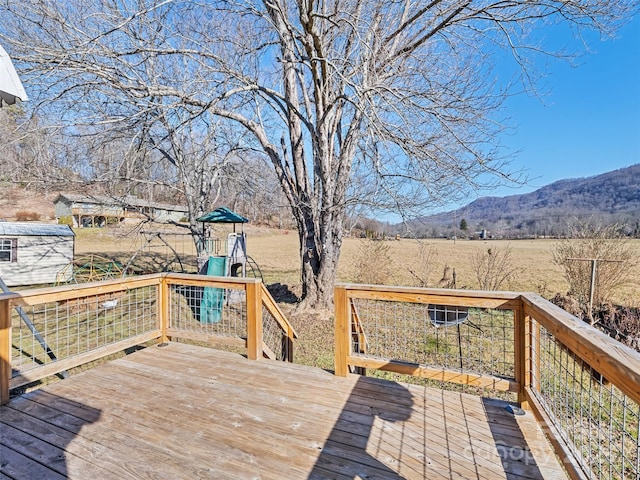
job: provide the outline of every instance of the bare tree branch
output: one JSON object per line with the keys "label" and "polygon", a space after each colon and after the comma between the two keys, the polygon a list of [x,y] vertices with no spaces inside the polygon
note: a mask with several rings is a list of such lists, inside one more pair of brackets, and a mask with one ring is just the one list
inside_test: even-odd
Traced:
{"label": "bare tree branch", "polygon": [[[144,144],[180,165],[188,150],[178,148],[185,138],[177,132],[191,132],[191,141],[207,139],[206,129],[223,127],[212,118],[221,119],[245,147],[261,150],[273,167],[299,228],[303,290],[308,306],[329,306],[336,274],[347,205],[364,204],[380,209],[397,209],[405,215],[496,183],[523,181],[519,175],[508,170],[508,157],[496,140],[508,125],[498,116],[502,102],[512,91],[511,79],[503,82],[495,76],[493,53],[501,49],[511,53],[527,91],[535,90],[537,74],[531,67],[540,55],[566,56],[567,52],[551,50],[532,42],[528,32],[562,22],[578,34],[588,28],[609,35],[638,9],[636,1],[578,0],[413,1],[357,0],[326,2],[280,0],[234,1],[69,0],[64,2],[27,0],[4,3],[0,11],[6,21],[0,29],[0,41],[10,47],[39,113],[62,124],[113,132],[145,136]],[[225,153],[211,148],[211,155],[224,160]],[[195,180],[183,167],[181,179]]]}

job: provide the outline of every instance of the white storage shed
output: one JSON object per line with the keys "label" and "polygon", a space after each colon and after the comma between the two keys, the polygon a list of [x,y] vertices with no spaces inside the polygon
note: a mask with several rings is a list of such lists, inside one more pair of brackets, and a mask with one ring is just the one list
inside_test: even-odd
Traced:
{"label": "white storage shed", "polygon": [[0,222],[0,276],[8,286],[40,285],[71,280],[72,272],[72,264],[74,257],[74,246],[75,234],[69,226],[23,222]]}

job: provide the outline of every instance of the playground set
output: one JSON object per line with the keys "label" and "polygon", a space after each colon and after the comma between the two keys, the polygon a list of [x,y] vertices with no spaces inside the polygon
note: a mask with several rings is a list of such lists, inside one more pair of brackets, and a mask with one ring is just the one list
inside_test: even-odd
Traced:
{"label": "playground set", "polygon": [[[221,207],[196,219],[203,224],[203,229],[201,247],[198,253],[198,261],[199,273],[211,276],[223,276],[246,277],[248,264],[254,274],[261,271],[247,254],[246,245],[246,237],[244,231],[236,232],[236,224],[244,225],[249,220],[225,207]],[[210,287],[204,287],[202,293],[199,308],[196,313],[201,323],[217,323],[221,320],[224,302],[231,303],[240,303],[242,299],[239,291]],[[226,243],[226,252],[220,255],[220,240],[216,237],[211,237],[211,231],[207,224],[233,224],[233,232],[228,233]]]}
{"label": "playground set", "polygon": [[[135,267],[135,261],[145,251],[149,257],[165,257],[165,261],[159,263],[163,268],[154,271],[169,271],[217,276],[250,276],[262,278],[259,267],[247,253],[246,236],[243,230],[236,232],[236,224],[248,223],[248,219],[222,206],[197,219],[203,226],[203,232],[195,260],[192,255],[180,255],[176,249],[170,235],[178,235],[194,244],[191,235],[165,232],[143,232],[147,240],[134,254],[125,266],[115,260],[94,255],[78,258],[74,261],[72,274],[58,279],[57,284],[68,283],[81,283],[122,277],[137,273],[150,273]],[[243,308],[244,291],[212,287],[186,286],[175,286],[173,290],[191,311],[193,322],[218,329],[233,328],[229,325]],[[126,291],[97,295],[77,300],[71,304],[58,305],[62,310],[72,315],[77,322],[92,321],[102,321],[108,325],[109,312],[125,307],[128,300]],[[46,342],[43,333],[46,328],[37,318],[32,318],[20,307],[15,307],[21,322],[27,326],[42,349],[52,361],[56,361],[54,350]],[[211,235],[209,224],[233,224],[233,232],[227,234],[224,251],[220,239]],[[8,294],[10,290],[0,276],[0,291]],[[164,246],[166,251],[164,256],[157,250],[158,246]],[[59,376],[68,377],[67,372],[63,371]]]}
{"label": "playground set", "polygon": [[[236,232],[236,224],[247,224],[249,220],[225,207],[220,207],[198,218],[198,222],[202,223],[202,233],[195,245],[191,233],[171,231],[141,231],[139,237],[141,243],[123,268],[123,275],[130,274],[164,272],[195,273],[226,276],[262,278],[262,273],[258,265],[247,253],[246,236],[243,230]],[[233,224],[233,230],[224,240],[214,234],[210,224]]]}
{"label": "playground set", "polygon": [[[142,259],[146,259],[146,266],[142,267],[143,271],[168,271],[184,273],[195,273],[212,276],[250,277],[263,278],[258,264],[247,254],[246,234],[241,227],[250,220],[225,207],[220,207],[196,219],[202,224],[202,233],[195,245],[190,233],[141,231],[145,240],[123,269],[124,273],[141,270]],[[224,304],[238,304],[242,302],[241,291],[209,287],[192,287],[178,292],[186,298],[195,318],[201,323],[217,323],[221,321]],[[213,234],[212,224],[233,224],[233,231],[227,234],[225,241]],[[235,227],[240,224],[240,231]]]}

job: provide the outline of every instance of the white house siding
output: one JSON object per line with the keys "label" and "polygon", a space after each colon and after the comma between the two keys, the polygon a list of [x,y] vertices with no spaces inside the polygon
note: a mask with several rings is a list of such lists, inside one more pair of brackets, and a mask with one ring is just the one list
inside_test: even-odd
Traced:
{"label": "white house siding", "polygon": [[[17,230],[2,232],[4,224],[0,224],[0,239],[17,239],[17,251],[16,261],[9,262],[5,261],[0,262],[0,276],[8,286],[17,286],[50,284],[59,281],[67,281],[71,279],[72,271],[71,265],[74,257],[74,234],[69,228],[59,230],[60,234],[55,234],[50,230],[52,226],[48,225],[43,234],[28,235],[25,231],[30,229],[26,226]],[[33,224],[33,231],[39,234],[38,224]],[[16,224],[6,223],[4,226]],[[15,234],[19,232],[24,234]]]}
{"label": "white house siding", "polygon": [[154,220],[157,222],[179,222],[183,220],[187,215],[186,211],[167,210],[161,209],[154,209]]}
{"label": "white house siding", "polygon": [[73,213],[71,207],[72,201],[65,201],[63,198],[58,201],[54,202],[55,214],[56,218],[71,216]]}

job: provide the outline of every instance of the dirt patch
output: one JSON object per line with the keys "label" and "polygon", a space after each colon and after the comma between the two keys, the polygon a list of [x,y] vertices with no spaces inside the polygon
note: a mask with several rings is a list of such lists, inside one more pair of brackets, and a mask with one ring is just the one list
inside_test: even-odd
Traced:
{"label": "dirt patch", "polygon": [[0,215],[3,220],[12,221],[20,220],[21,213],[30,219],[41,221],[50,221],[55,220],[55,210],[53,201],[57,196],[59,192],[43,193],[39,194],[16,186],[6,185],[0,185]]}
{"label": "dirt patch", "polygon": [[[640,308],[617,305],[606,303],[594,309],[593,314],[594,321],[593,325],[616,340],[640,352]],[[551,300],[551,302],[580,319],[587,321],[587,315],[583,306],[575,299],[568,295],[563,295],[558,293]]]}
{"label": "dirt patch", "polygon": [[611,336],[614,339],[640,352],[640,309],[635,307],[629,307],[607,304],[603,304],[595,314],[598,321],[595,326]]}

